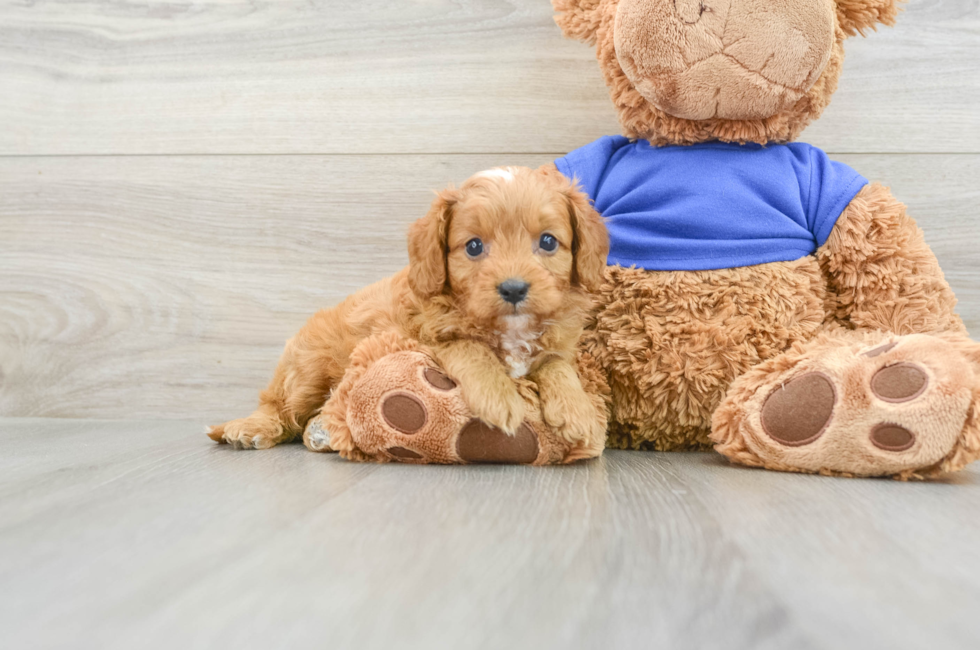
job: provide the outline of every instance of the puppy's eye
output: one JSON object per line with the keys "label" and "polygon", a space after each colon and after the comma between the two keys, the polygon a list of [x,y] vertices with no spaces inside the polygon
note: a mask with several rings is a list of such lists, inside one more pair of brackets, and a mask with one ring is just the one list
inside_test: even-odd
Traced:
{"label": "puppy's eye", "polygon": [[539,248],[546,253],[552,253],[556,251],[559,245],[557,238],[547,232],[541,235],[539,242]]}
{"label": "puppy's eye", "polygon": [[465,250],[467,255],[471,258],[477,258],[484,252],[484,245],[481,239],[477,238],[473,238],[466,243]]}

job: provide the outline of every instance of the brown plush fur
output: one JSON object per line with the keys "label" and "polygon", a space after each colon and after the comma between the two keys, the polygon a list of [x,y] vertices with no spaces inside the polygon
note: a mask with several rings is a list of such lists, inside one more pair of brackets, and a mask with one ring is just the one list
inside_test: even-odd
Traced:
{"label": "brown plush fur", "polygon": [[[427,215],[413,225],[409,234],[410,267],[392,277],[365,288],[336,307],[316,313],[287,345],[269,387],[260,394],[260,406],[251,416],[214,427],[209,434],[212,439],[246,448],[265,448],[295,438],[343,378],[356,347],[367,338],[387,332],[426,345],[448,374],[461,385],[464,399],[476,417],[511,434],[525,420],[525,402],[509,374],[526,374],[538,385],[545,419],[571,444],[589,437],[595,422],[593,403],[585,394],[573,367],[590,289],[599,284],[609,241],[601,220],[578,189],[554,171],[511,168],[477,174],[459,188],[441,191]],[[513,306],[501,298],[497,285],[510,278],[523,278],[530,286],[526,299]],[[537,245],[543,232],[552,234],[560,242],[556,252],[546,252]],[[467,241],[481,238],[485,252],[472,258],[466,251]],[[532,352],[515,363],[509,338]]]}
{"label": "brown plush fur", "polygon": [[[779,143],[794,140],[806,126],[823,112],[837,86],[844,59],[843,42],[847,36],[873,29],[876,23],[892,24],[897,11],[895,0],[837,0],[833,14],[833,39],[827,44],[826,63],[822,72],[801,97],[787,105],[780,89],[761,93],[755,101],[761,105],[780,106],[779,112],[743,119],[687,119],[674,114],[666,106],[656,107],[640,92],[624,70],[617,52],[617,15],[622,4],[674,5],[673,0],[552,0],[557,12],[556,21],[566,36],[596,44],[597,56],[626,137],[650,140],[653,145],[690,144],[712,140],[735,142]],[[729,54],[728,60],[738,62],[746,75],[767,70],[772,60],[797,57],[779,52],[756,63],[752,58],[754,51],[738,52],[737,45],[748,33],[766,41],[772,33],[785,34],[788,28],[783,23],[795,21],[803,3],[782,1],[761,3],[759,8],[768,9],[768,14],[748,13],[757,0],[733,0],[725,10],[737,16],[738,5],[745,5],[746,25],[743,29],[704,38],[717,38]],[[687,41],[678,48],[692,50],[684,53],[684,64],[699,60],[695,43]],[[672,33],[675,28],[658,22],[651,16],[650,30],[654,33]],[[712,9],[713,2],[696,2],[703,10]],[[719,90],[724,89],[726,77],[719,75]],[[730,94],[734,101],[739,101],[739,93],[733,90]],[[727,22],[721,28],[722,33],[732,27]],[[670,94],[671,87],[661,88],[662,93]],[[796,47],[787,42],[777,47]],[[751,111],[754,107],[746,105],[743,110]],[[652,63],[647,68],[660,69]]]}
{"label": "brown plush fur", "polygon": [[836,0],[837,10],[840,25],[847,35],[852,36],[859,34],[863,34],[868,30],[875,30],[877,24],[893,25],[899,11],[897,0]]}
{"label": "brown plush fur", "polygon": [[966,333],[962,321],[954,312],[956,300],[933,253],[926,243],[922,232],[907,214],[905,206],[894,198],[888,189],[879,184],[871,184],[861,190],[838,220],[827,241],[816,254],[827,281],[833,318],[848,327],[886,330],[901,334],[948,331]]}
{"label": "brown plush fur", "polygon": [[[720,119],[733,120],[765,119],[794,105],[812,87],[825,68],[836,40],[833,0],[739,0],[731,2],[696,0],[619,0],[615,20],[614,46],[619,65],[636,90],[652,105],[673,116],[694,120]],[[787,52],[793,55],[771,56]]]}
{"label": "brown plush fur", "polygon": [[613,397],[608,447],[665,450],[708,448],[712,413],[726,394],[731,381],[760,362],[778,355],[795,342],[813,337],[825,319],[825,292],[817,262],[810,257],[795,261],[710,271],[672,271],[656,272],[609,266],[597,301],[600,305],[583,338],[583,346],[607,372]]}

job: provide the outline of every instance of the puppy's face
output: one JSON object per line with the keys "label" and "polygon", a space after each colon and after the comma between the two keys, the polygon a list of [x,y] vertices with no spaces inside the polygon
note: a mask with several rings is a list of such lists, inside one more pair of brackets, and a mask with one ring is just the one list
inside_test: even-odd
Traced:
{"label": "puppy's face", "polygon": [[600,217],[590,206],[587,198],[555,170],[533,170],[513,167],[489,170],[471,177],[457,190],[451,189],[440,193],[428,215],[414,225],[410,237],[410,281],[414,292],[421,297],[449,292],[458,308],[471,322],[489,324],[507,316],[527,315],[539,321],[559,315],[569,303],[569,290],[593,289],[598,285],[608,252],[608,236]]}

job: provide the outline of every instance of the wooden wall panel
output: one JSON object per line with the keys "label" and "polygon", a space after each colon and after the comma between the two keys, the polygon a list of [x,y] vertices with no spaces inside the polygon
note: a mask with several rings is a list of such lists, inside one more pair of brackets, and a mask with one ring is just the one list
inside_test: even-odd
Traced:
{"label": "wooden wall panel", "polygon": [[[356,2],[289,0],[168,4],[138,0],[124,3],[63,0],[40,3],[0,2],[0,154],[293,153],[535,153],[565,151],[619,130],[590,46],[563,39],[554,23],[549,0],[360,0]],[[980,39],[980,7],[972,0],[910,1],[897,27],[851,40],[841,86],[826,115],[805,134],[805,139],[833,152],[980,152],[980,70],[976,45]]]}

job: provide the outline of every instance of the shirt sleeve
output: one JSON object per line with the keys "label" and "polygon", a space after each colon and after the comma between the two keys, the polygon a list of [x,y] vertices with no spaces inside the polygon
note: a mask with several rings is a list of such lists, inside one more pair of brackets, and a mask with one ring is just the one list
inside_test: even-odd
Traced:
{"label": "shirt sleeve", "polygon": [[809,230],[814,235],[818,247],[825,243],[842,212],[861,189],[868,184],[868,180],[847,165],[829,159],[825,152],[815,147],[810,147],[810,175],[807,217]]}
{"label": "shirt sleeve", "polygon": [[630,143],[628,139],[622,136],[604,136],[593,142],[571,152],[565,156],[554,161],[556,166],[561,173],[568,178],[577,181],[581,189],[594,201],[610,160],[617,150]]}

